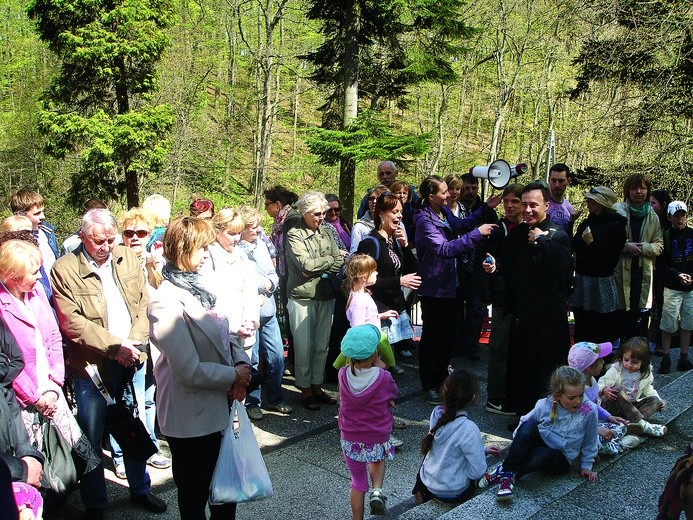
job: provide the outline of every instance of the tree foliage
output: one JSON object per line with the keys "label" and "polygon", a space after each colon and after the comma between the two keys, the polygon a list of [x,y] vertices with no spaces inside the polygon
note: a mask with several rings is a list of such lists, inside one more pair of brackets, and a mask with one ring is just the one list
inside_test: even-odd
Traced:
{"label": "tree foliage", "polygon": [[172,114],[166,106],[152,107],[145,104],[156,87],[156,66],[170,40],[165,31],[174,20],[170,0],[32,0],[28,12],[35,20],[39,35],[60,60],[59,71],[45,95],[39,126],[48,141],[48,151],[61,159],[78,150],[81,161],[72,183],[71,198],[76,200],[93,196],[95,191],[108,200],[126,194],[128,206],[138,205],[140,178],[162,170],[166,137],[173,124]]}

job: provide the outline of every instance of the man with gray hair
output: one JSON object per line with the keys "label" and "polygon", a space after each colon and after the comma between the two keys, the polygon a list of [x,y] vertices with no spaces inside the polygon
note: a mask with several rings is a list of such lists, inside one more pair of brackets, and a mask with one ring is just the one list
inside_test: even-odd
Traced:
{"label": "man with gray hair", "polygon": [[[61,330],[67,341],[67,349],[77,405],[77,421],[97,453],[101,453],[107,402],[85,369],[89,364],[96,367],[104,384],[116,402],[123,401],[133,409],[132,399],[125,391],[126,384],[131,380],[134,371],[143,370],[146,358],[149,327],[147,308],[148,299],[145,276],[135,253],[127,247],[115,245],[117,226],[114,216],[107,209],[91,209],[84,215],[79,233],[81,246],[56,261],[51,274],[56,312]],[[166,503],[150,493],[150,479],[146,469],[146,461],[133,458],[126,454],[124,458],[132,502],[152,512],[161,513],[167,509]],[[87,511],[86,518],[102,519],[107,500],[103,463],[94,470],[82,476],[81,497]]]}
{"label": "man with gray hair", "polygon": [[[378,183],[389,189],[392,184],[397,178],[399,171],[397,167],[393,161],[388,160],[378,163],[377,172]],[[416,186],[410,185],[411,197],[411,201],[405,204],[404,203],[403,211],[405,214],[413,211],[414,204],[417,202],[419,197],[415,187]],[[363,217],[368,209],[367,195],[364,195],[357,212],[357,218]]]}

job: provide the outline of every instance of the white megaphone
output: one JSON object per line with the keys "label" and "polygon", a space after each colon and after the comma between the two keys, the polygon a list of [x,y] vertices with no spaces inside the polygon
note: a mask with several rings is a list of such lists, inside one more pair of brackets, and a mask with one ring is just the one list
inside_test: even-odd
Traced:
{"label": "white megaphone", "polygon": [[526,164],[521,163],[511,167],[505,160],[499,159],[493,162],[488,166],[475,166],[470,169],[469,173],[475,177],[488,180],[491,185],[496,189],[504,188],[510,181],[513,178],[527,172],[528,168]]}

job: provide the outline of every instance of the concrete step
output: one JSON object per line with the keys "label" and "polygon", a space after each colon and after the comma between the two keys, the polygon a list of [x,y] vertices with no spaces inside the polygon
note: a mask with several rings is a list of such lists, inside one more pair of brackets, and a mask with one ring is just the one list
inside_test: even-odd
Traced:
{"label": "concrete step", "polygon": [[[418,520],[438,518],[443,520],[489,518],[507,517],[511,513],[513,519],[522,519],[531,518],[549,505],[558,501],[581,486],[592,485],[577,475],[577,470],[571,470],[571,474],[561,477],[550,477],[535,473],[523,477],[515,487],[516,493],[511,502],[502,503],[496,502],[496,487],[492,487],[478,494],[468,501],[453,508],[442,502],[435,500],[414,507],[397,516],[400,520]],[[691,398],[693,387],[693,370],[682,374],[671,382],[659,389],[660,396],[667,402],[667,408],[653,417],[655,423],[669,424],[691,408]],[[595,466],[595,470],[599,473],[616,464],[631,451],[614,456],[604,457]],[[600,479],[597,484],[618,486],[618,482],[608,483]],[[651,440],[647,439],[637,450]],[[660,490],[664,482],[657,484]],[[638,471],[647,471],[645,467]]]}

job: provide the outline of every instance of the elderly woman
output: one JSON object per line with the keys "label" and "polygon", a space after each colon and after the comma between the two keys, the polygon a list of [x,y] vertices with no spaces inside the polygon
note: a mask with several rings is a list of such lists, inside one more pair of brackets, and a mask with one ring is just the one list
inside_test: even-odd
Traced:
{"label": "elderly woman", "polygon": [[41,255],[37,245],[26,240],[11,239],[3,242],[0,249],[0,317],[16,340],[24,359],[24,367],[13,382],[16,397],[22,409],[22,418],[33,445],[42,449],[45,420],[51,420],[59,433],[86,463],[87,472],[97,467],[100,462],[78,425],[65,400],[62,389],[65,373],[62,340],[56,319],[42,285],[37,281],[40,277]]}
{"label": "elderly woman", "polygon": [[378,198],[374,211],[374,222],[375,228],[368,237],[360,242],[358,252],[367,254],[376,260],[378,276],[375,284],[370,287],[371,293],[380,313],[390,310],[396,310],[399,318],[390,318],[381,322],[381,327],[388,333],[388,339],[394,350],[398,351],[407,350],[414,333],[407,311],[407,307],[402,289],[417,290],[422,279],[416,274],[418,263],[409,245],[407,237],[401,226],[403,208],[401,199],[393,194],[383,194]]}
{"label": "elderly woman", "polygon": [[[267,401],[265,409],[283,414],[289,414],[294,410],[283,402],[281,385],[284,369],[283,343],[279,326],[276,316],[276,306],[273,294],[277,287],[279,279],[266,245],[259,237],[262,216],[256,208],[244,206],[239,209],[244,226],[238,247],[245,252],[254,268],[254,276],[256,280],[256,291],[261,301],[259,325],[257,337],[252,350],[252,364],[256,367],[261,360],[264,364],[265,376],[263,386],[266,392]],[[261,387],[249,393],[246,404],[251,419],[260,420],[263,416],[261,409]]]}
{"label": "elderly woman", "polygon": [[[123,213],[120,217],[119,226],[124,245],[134,251],[139,259],[148,281],[147,289],[150,297],[163,279],[161,274],[157,269],[157,263],[154,257],[146,251],[146,246],[153,228],[153,223],[151,215],[140,208],[135,207]],[[152,355],[148,357],[146,364],[141,370],[136,370],[132,380],[135,391],[140,417],[145,419],[145,425],[158,451],[146,461],[150,466],[160,469],[165,469],[171,466],[170,459],[160,452],[160,448],[155,432],[156,407],[154,398],[156,390],[156,386],[153,371],[153,364],[158,358],[159,352],[155,348],[150,350]],[[127,477],[121,449],[112,436],[110,440],[113,453],[114,471],[117,477],[123,479]]]}
{"label": "elderly woman", "polygon": [[[242,400],[250,380],[250,367],[246,364],[234,365],[229,348],[227,319],[219,314],[210,312],[216,301],[215,295],[202,282],[198,271],[209,258],[207,247],[214,242],[217,234],[209,221],[193,217],[180,217],[170,223],[163,238],[165,265],[162,272],[164,280],[150,301],[148,310],[152,343],[162,352],[155,366],[155,374],[158,384],[157,407],[160,429],[167,439],[172,453],[173,478],[178,490],[178,502],[181,520],[206,518],[205,509],[208,501],[210,484],[221,446],[222,432],[229,424],[229,395]],[[236,504],[209,505],[212,519],[235,519]]]}
{"label": "elderly woman", "polygon": [[376,202],[381,193],[388,191],[386,187],[382,185],[378,185],[367,192],[366,198],[368,211],[358,220],[354,224],[351,231],[351,246],[349,250],[349,254],[355,253],[361,240],[366,236],[374,229],[374,225],[373,221]]}
{"label": "elderly woman", "polygon": [[649,202],[651,183],[641,174],[633,174],[625,180],[623,192],[625,201],[615,206],[616,210],[627,219],[625,226],[627,240],[622,250],[615,272],[618,294],[618,309],[622,311],[623,323],[620,338],[627,339],[634,336],[647,337],[649,312],[652,305],[654,260],[663,252],[663,238],[659,218],[652,209]]}
{"label": "elderly woman", "polygon": [[572,239],[572,244],[575,261],[575,282],[572,300],[572,309],[575,319],[574,341],[587,341],[595,343],[612,342],[618,338],[619,333],[617,312],[618,294],[614,273],[615,268],[626,241],[625,218],[614,210],[614,205],[617,201],[617,195],[607,186],[597,186],[584,194],[589,214],[578,227]]}
{"label": "elderly woman", "polygon": [[310,191],[302,195],[296,203],[302,222],[287,232],[286,255],[288,274],[287,290],[289,297],[288,303],[289,319],[294,341],[296,386],[301,389],[303,405],[310,410],[318,410],[321,404],[336,404],[337,400],[323,391],[322,387],[334,304],[334,288],[328,276],[338,274],[344,259],[331,235],[321,226],[328,204],[322,193]]}
{"label": "elderly woman", "polygon": [[349,251],[351,243],[351,237],[350,237],[352,226],[342,216],[341,200],[334,194],[326,194],[325,197],[328,203],[328,207],[323,225],[331,232],[340,250]]}
{"label": "elderly woman", "polygon": [[214,204],[211,200],[203,198],[194,198],[189,207],[191,216],[207,220],[211,220],[215,213],[215,209]]}

